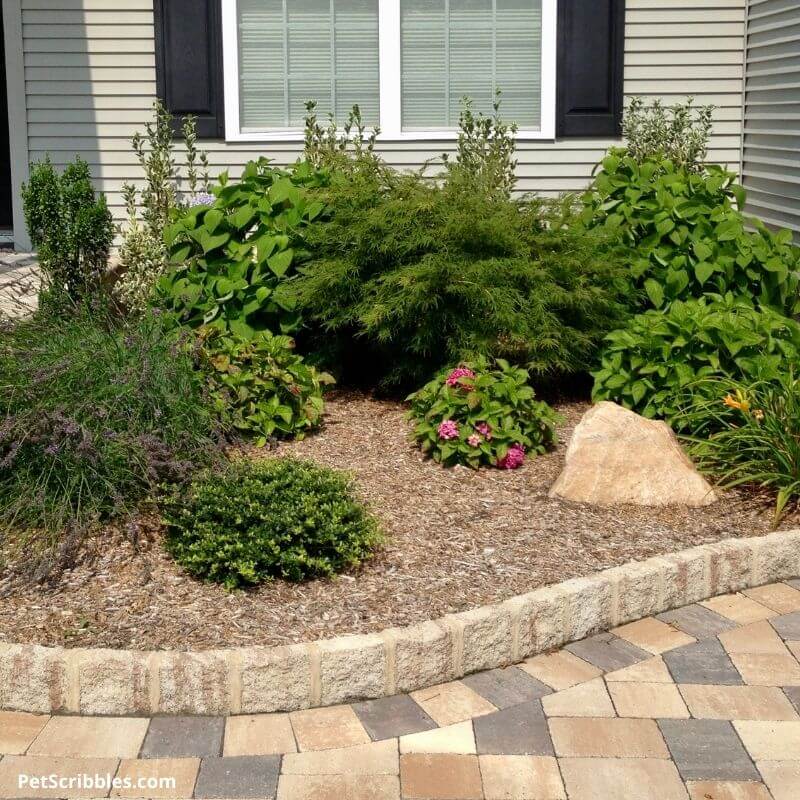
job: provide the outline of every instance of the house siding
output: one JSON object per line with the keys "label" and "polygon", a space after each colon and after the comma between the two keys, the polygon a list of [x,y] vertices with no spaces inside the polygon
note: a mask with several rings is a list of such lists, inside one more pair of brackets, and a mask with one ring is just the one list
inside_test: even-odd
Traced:
{"label": "house siding", "polygon": [[770,224],[786,227],[794,231],[796,239],[800,242],[800,4],[795,0],[751,0],[748,11],[743,158],[743,180],[748,192],[747,210]]}
{"label": "house siding", "polygon": [[[124,212],[121,191],[124,182],[142,179],[128,140],[148,118],[156,91],[152,0],[17,0],[22,5],[28,148],[32,162],[48,154],[59,166],[79,155],[90,163],[99,188],[107,193],[111,207],[119,218]],[[699,102],[717,105],[710,158],[739,170],[741,149],[743,52],[746,0],[627,0],[625,94],[660,98],[669,103],[693,94]],[[583,189],[594,166],[614,140],[571,140],[518,143],[518,189],[550,195]],[[287,164],[299,155],[297,143],[233,144],[221,142],[203,142],[215,170],[229,169],[234,177],[249,159],[263,154]],[[406,142],[381,142],[380,149],[388,163],[401,168],[417,168],[446,149],[447,144]]]}

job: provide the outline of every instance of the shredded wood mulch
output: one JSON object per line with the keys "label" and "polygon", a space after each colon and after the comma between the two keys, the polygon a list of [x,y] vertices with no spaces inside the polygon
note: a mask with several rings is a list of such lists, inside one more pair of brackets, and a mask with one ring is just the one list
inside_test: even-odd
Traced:
{"label": "shredded wood mulch", "polygon": [[[295,584],[277,581],[250,592],[231,593],[188,577],[163,552],[158,524],[150,519],[93,538],[84,549],[78,563],[62,575],[56,586],[19,588],[0,601],[0,640],[67,646],[149,649],[190,649],[282,644],[412,624],[511,597],[541,586],[628,562],[734,536],[749,536],[769,533],[772,509],[767,499],[741,492],[730,492],[724,501],[706,509],[597,508],[550,499],[546,494],[561,470],[571,431],[588,407],[584,402],[559,405],[566,422],[560,429],[561,444],[555,452],[532,460],[520,471],[444,469],[424,459],[410,443],[403,405],[358,394],[337,393],[329,400],[324,429],[304,441],[282,445],[277,451],[353,472],[360,493],[381,520],[387,537],[383,550],[357,571],[334,579]],[[785,517],[781,528],[798,527],[798,516]]]}

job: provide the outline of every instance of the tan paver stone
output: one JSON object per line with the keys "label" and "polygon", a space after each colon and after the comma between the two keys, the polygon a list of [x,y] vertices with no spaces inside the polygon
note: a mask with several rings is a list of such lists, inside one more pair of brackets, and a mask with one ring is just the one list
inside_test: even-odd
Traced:
{"label": "tan paver stone", "polygon": [[[121,780],[129,780],[133,786],[129,789],[113,789],[110,797],[135,798],[187,798],[192,796],[200,764],[200,759],[142,759],[140,760],[125,760],[121,762],[117,775]],[[174,788],[153,788],[149,782],[169,778],[175,781]],[[152,788],[136,788],[140,780],[147,781],[145,785]]]}
{"label": "tan paver stone", "polygon": [[794,761],[779,761],[758,761],[757,766],[765,782],[772,794],[773,800],[797,800],[800,796],[800,762]]}
{"label": "tan paver stone", "polygon": [[751,589],[745,590],[743,594],[781,614],[788,614],[800,610],[800,592],[785,583],[778,583]]}
{"label": "tan paver stone", "polygon": [[549,720],[550,731],[556,753],[558,757],[625,758],[668,758],[669,754],[666,745],[655,721],[640,719],[578,719],[554,718]]}
{"label": "tan paver stone", "polygon": [[800,686],[800,664],[789,652],[783,654],[751,654],[747,653],[731,654],[731,659],[745,682],[750,685],[763,686]]}
{"label": "tan paver stone", "polygon": [[342,775],[357,776],[380,775],[397,775],[399,771],[399,761],[397,740],[387,740],[379,742],[347,748],[322,751],[288,754],[283,758],[282,774],[291,775]]}
{"label": "tan paver stone", "polygon": [[747,721],[735,720],[733,724],[745,747],[754,761],[800,761],[800,722],[782,721],[769,722],[765,721]]}
{"label": "tan paver stone", "polygon": [[149,723],[149,719],[133,718],[63,717],[52,717],[27,752],[31,755],[36,755],[81,758],[137,758],[146,734]]}
{"label": "tan paver stone", "polygon": [[556,653],[539,655],[519,665],[520,668],[557,691],[564,690],[602,675],[602,671],[593,665],[567,651],[561,651]]}
{"label": "tan paver stone", "polygon": [[770,624],[764,620],[723,632],[718,637],[726,651],[730,654],[738,653],[751,654],[786,654],[786,648],[781,639]]}
{"label": "tan paver stone", "polygon": [[690,800],[773,800],[764,784],[755,782],[732,782],[697,781],[686,783],[689,791]]}
{"label": "tan paver stone", "polygon": [[260,715],[231,717],[227,719],[224,738],[224,756],[251,756],[295,753],[297,748],[290,720],[288,714],[266,714]]}
{"label": "tan paver stone", "polygon": [[786,645],[792,654],[800,661],[800,642],[796,641],[787,641]]}
{"label": "tan paver stone", "polygon": [[369,776],[314,776],[282,775],[279,780],[277,796],[278,800],[400,800],[400,789],[398,777],[385,775]]}
{"label": "tan paver stone", "polygon": [[49,716],[36,715],[16,712],[0,712],[0,755],[23,755],[30,745],[48,722]]}
{"label": "tan paver stone", "polygon": [[480,768],[483,780],[483,789],[486,800],[567,800],[556,759],[550,757],[485,755],[479,757]]}
{"label": "tan paver stone", "polygon": [[671,761],[658,759],[578,759],[569,758],[559,761],[570,800],[656,800],[687,800],[688,796],[675,766]]}
{"label": "tan paver stone", "polygon": [[299,751],[324,750],[370,743],[370,738],[354,711],[348,706],[335,706],[333,707],[313,709],[290,713],[290,718]]}
{"label": "tan paver stone", "polygon": [[646,618],[614,629],[612,633],[649,652],[658,655],[678,647],[694,643],[697,639],[680,631],[665,623],[653,618]]}
{"label": "tan paver stone", "polygon": [[543,709],[549,717],[614,717],[616,714],[604,682],[601,677],[542,698]]}
{"label": "tan paver stone", "polygon": [[407,754],[400,757],[400,773],[403,796],[404,800],[482,800],[483,796],[481,776],[477,756],[467,755],[441,754],[428,755],[418,754]]}
{"label": "tan paver stone", "polygon": [[674,684],[654,683],[612,683],[608,686],[617,714],[621,717],[644,718],[648,719],[671,718],[688,718],[690,715],[678,689]]}
{"label": "tan paver stone", "polygon": [[777,615],[775,611],[741,594],[733,594],[716,597],[702,602],[702,605],[719,614],[740,624],[745,625],[773,617]]}
{"label": "tan paver stone", "polygon": [[674,681],[662,658],[658,656],[609,673],[604,677],[608,683],[615,682],[636,682],[670,684]]}
{"label": "tan paver stone", "polygon": [[[96,787],[81,788],[78,783],[84,775],[108,777],[114,777],[119,763],[116,759],[97,759],[87,758],[79,759],[21,756],[5,756],[0,763],[0,797],[5,798],[34,797],[51,798],[94,798],[107,796],[111,787],[100,790]],[[34,788],[31,783],[20,787],[20,775],[39,780],[52,775],[58,776],[59,781],[69,781],[60,787],[50,788]]]}
{"label": "tan paver stone", "polygon": [[411,734],[400,737],[399,742],[400,753],[438,753],[473,754],[477,752],[472,720],[437,729]]}
{"label": "tan paver stone", "polygon": [[693,717],[701,719],[734,720],[798,720],[797,713],[788,698],[778,688],[755,686],[718,686],[694,684],[683,684],[678,687]]}
{"label": "tan paver stone", "polygon": [[477,693],[460,681],[456,681],[413,692],[411,696],[434,721],[440,726],[447,726],[497,711],[496,707]]}

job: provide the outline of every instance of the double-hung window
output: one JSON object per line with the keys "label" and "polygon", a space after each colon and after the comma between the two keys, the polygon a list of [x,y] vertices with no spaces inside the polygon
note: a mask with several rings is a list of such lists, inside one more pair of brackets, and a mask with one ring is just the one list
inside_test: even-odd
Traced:
{"label": "double-hung window", "polygon": [[518,124],[520,138],[553,138],[555,130],[556,0],[222,0],[227,140],[235,141],[294,139],[302,135],[306,101],[315,100],[320,118],[332,112],[340,123],[356,103],[367,126],[379,126],[384,139],[429,139],[453,137],[457,128],[462,98],[471,97],[476,110],[490,114],[497,90],[502,91],[502,117]]}

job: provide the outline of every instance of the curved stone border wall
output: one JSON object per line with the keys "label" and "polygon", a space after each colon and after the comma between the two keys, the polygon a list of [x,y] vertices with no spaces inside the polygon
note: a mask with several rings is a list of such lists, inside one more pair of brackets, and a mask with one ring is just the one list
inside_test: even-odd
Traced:
{"label": "curved stone border wall", "polygon": [[498,603],[405,628],[291,646],[194,652],[144,652],[91,649],[67,649],[11,644],[0,645],[0,709],[41,713],[77,713],[89,715],[138,715],[179,714],[218,715],[267,713],[338,704],[408,692],[459,678],[469,673],[506,666],[597,632],[712,597],[800,575],[800,530],[747,539],[732,539],[609,569],[589,577],[573,579]]}

